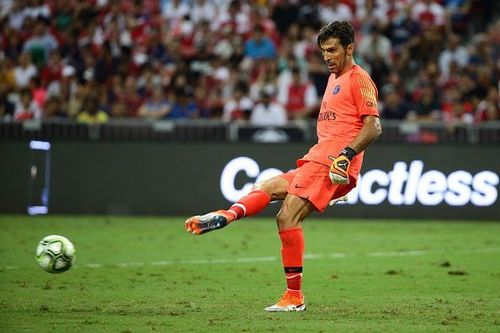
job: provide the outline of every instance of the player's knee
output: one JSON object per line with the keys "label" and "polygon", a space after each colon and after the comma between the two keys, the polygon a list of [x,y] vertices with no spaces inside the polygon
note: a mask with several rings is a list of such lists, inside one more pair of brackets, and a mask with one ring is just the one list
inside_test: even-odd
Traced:
{"label": "player's knee", "polygon": [[300,226],[301,222],[294,218],[289,214],[288,214],[286,210],[282,209],[278,212],[278,213],[276,217],[277,226],[280,231]]}
{"label": "player's knee", "polygon": [[286,224],[286,219],[287,221],[286,215],[281,209],[276,216],[276,224],[278,225],[278,229],[281,229],[282,226]]}
{"label": "player's knee", "polygon": [[272,194],[272,187],[268,184],[265,182],[261,182],[254,184],[252,187],[252,191],[255,190],[259,190],[265,192],[271,196]]}
{"label": "player's knee", "polygon": [[287,185],[286,181],[277,176],[272,178],[265,181],[254,184],[251,190],[260,190],[266,192],[272,200],[282,200],[285,198]]}
{"label": "player's knee", "polygon": [[281,210],[277,213],[276,218],[276,222],[279,230],[284,230],[282,229],[286,228],[287,222],[287,214]]}

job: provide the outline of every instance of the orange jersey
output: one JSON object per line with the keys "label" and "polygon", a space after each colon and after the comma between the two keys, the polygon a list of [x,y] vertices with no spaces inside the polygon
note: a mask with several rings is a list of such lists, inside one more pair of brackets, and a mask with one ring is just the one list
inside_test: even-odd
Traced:
{"label": "orange jersey", "polygon": [[[368,115],[379,116],[377,105],[377,101],[378,91],[369,74],[358,65],[354,66],[338,78],[333,74],[330,75],[326,89],[323,97],[320,111],[317,122],[317,127],[318,143],[312,147],[306,155],[301,159],[297,161],[299,166],[308,161],[314,161],[329,166],[332,162],[328,159],[329,155],[336,157],[343,148],[351,143],[358,134],[363,126],[363,117]],[[350,169],[350,174],[357,175],[360,170],[363,157],[363,151],[353,159]]]}

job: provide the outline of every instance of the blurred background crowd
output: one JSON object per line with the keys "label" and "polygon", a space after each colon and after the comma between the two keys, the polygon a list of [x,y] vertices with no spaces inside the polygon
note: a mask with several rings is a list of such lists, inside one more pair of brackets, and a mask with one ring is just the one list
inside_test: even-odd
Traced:
{"label": "blurred background crowd", "polygon": [[284,125],[291,121],[316,117],[329,74],[316,44],[316,33],[323,24],[338,20],[350,21],[356,30],[355,60],[370,73],[378,88],[381,116],[386,119],[472,124],[500,120],[499,80],[500,76],[500,36],[499,1],[473,0],[312,0],[305,1],[265,0],[0,0],[0,119],[16,121],[40,118],[72,118],[84,123],[102,123],[114,118],[181,119],[204,118],[245,122],[257,125]]}

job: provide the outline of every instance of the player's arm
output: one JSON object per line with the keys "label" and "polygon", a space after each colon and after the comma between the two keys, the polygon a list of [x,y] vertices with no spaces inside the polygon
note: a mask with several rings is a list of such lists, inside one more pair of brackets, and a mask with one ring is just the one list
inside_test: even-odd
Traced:
{"label": "player's arm", "polygon": [[371,144],[381,135],[382,129],[377,108],[377,91],[372,81],[367,76],[359,76],[356,74],[351,80],[351,90],[356,104],[357,110],[363,120],[364,125],[358,134],[350,144],[343,149],[337,157],[333,159],[329,174],[331,181],[335,184],[349,184],[349,178],[348,173],[351,160],[358,154],[365,150]]}
{"label": "player's arm", "polygon": [[333,159],[329,174],[331,181],[335,184],[349,184],[349,178],[348,173],[351,160],[358,154],[363,151],[379,137],[382,132],[382,129],[379,117],[372,115],[368,115],[363,118],[364,124],[360,132],[350,144],[343,149],[339,155]]}
{"label": "player's arm", "polygon": [[359,133],[348,147],[352,148],[357,154],[365,150],[381,135],[382,131],[382,127],[378,116],[371,115],[363,116],[364,125]]}

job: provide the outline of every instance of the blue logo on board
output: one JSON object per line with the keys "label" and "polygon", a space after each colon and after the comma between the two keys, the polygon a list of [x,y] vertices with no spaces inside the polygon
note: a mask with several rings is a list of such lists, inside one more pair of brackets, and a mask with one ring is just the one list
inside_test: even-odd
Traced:
{"label": "blue logo on board", "polygon": [[333,90],[333,94],[336,95],[340,90],[340,85],[337,85]]}

